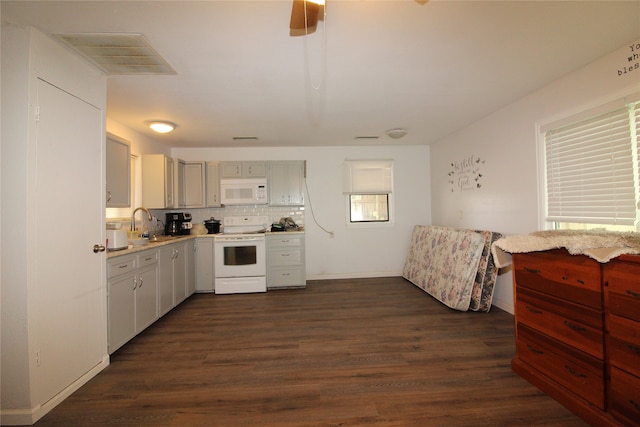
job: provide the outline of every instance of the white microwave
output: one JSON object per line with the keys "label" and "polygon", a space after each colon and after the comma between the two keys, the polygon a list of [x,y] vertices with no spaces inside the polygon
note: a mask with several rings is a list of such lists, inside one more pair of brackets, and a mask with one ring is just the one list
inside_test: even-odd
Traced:
{"label": "white microwave", "polygon": [[221,199],[221,204],[226,205],[254,205],[267,204],[268,200],[267,189],[267,182],[266,178],[255,178],[251,179],[222,179],[220,182]]}

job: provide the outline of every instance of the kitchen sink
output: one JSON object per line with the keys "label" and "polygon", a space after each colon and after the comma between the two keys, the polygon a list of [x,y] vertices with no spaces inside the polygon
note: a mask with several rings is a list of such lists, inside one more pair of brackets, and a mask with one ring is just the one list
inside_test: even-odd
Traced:
{"label": "kitchen sink", "polygon": [[184,236],[159,235],[161,236],[154,236],[149,238],[149,243],[158,243],[165,242],[178,239],[179,238]]}

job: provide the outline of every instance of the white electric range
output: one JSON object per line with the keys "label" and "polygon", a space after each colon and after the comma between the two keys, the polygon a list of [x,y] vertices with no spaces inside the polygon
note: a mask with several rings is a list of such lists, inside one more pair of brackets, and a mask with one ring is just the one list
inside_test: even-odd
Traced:
{"label": "white electric range", "polygon": [[234,216],[230,217],[224,217],[222,222],[223,232],[214,236],[214,253],[215,285],[214,290],[216,294],[252,293],[259,292],[266,292],[266,264],[265,233],[269,225],[268,216]]}

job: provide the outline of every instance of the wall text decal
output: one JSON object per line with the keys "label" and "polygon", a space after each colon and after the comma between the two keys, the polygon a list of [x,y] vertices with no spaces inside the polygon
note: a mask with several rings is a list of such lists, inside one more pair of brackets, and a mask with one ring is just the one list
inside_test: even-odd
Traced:
{"label": "wall text decal", "polygon": [[629,44],[630,50],[625,58],[626,64],[617,70],[619,78],[631,72],[640,70],[640,42]]}
{"label": "wall text decal", "polygon": [[486,161],[474,155],[471,155],[457,162],[453,162],[450,164],[451,168],[448,174],[448,181],[451,191],[451,192],[460,191],[467,191],[481,188],[481,179],[483,175],[481,172],[481,167]]}

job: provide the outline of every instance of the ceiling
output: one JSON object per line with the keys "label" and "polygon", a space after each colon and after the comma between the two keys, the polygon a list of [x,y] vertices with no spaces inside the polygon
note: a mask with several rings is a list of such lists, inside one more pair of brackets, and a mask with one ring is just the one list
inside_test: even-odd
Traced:
{"label": "ceiling", "polygon": [[[423,5],[413,0],[327,0],[326,18],[311,35],[295,37],[288,35],[292,1],[261,0],[219,1],[1,1],[2,21],[34,26],[46,34],[89,32],[114,33],[141,33],[177,73],[173,75],[113,75],[108,77],[107,117],[174,147],[280,146],[284,147],[389,144],[431,144],[554,80],[640,38],[640,1],[468,1],[432,0]],[[178,124],[176,131],[162,136],[153,135],[144,122],[161,118]],[[397,141],[384,134],[390,128],[405,128],[408,134]],[[257,137],[257,140],[234,140],[233,137]]]}

